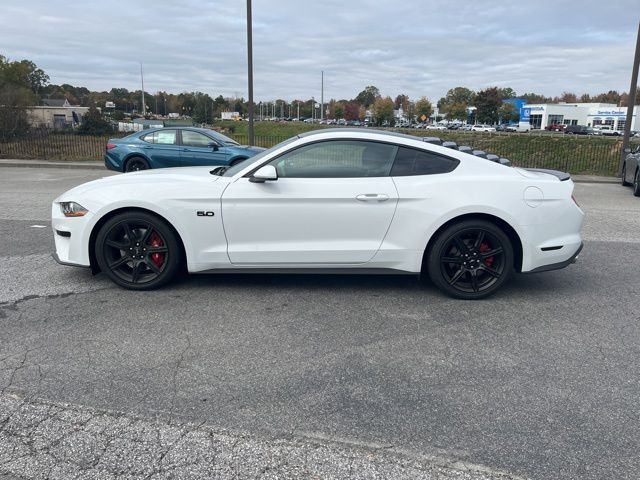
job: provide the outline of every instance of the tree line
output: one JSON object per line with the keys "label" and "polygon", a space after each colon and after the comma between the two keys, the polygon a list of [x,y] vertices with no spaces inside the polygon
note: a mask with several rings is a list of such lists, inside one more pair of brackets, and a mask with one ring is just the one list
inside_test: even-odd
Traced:
{"label": "tree line", "polygon": [[[11,61],[0,54],[0,140],[28,131],[27,107],[41,104],[43,99],[66,99],[72,104],[90,108],[88,119],[93,129],[107,124],[99,121],[105,112],[113,121],[143,115],[142,99],[144,94],[145,115],[165,115],[172,113],[192,117],[196,123],[211,124],[222,112],[234,111],[243,116],[247,114],[248,106],[244,98],[214,97],[199,91],[175,94],[164,91],[153,93],[117,88],[106,91],[92,91],[85,87],[79,87],[68,84],[50,84],[48,75],[30,60]],[[407,94],[399,94],[393,99],[389,96],[383,96],[377,87],[369,84],[353,99],[330,99],[323,107],[322,113],[316,106],[317,102],[314,98],[289,101],[282,99],[257,103],[254,108],[255,114],[265,117],[322,117],[350,120],[364,120],[367,115],[375,125],[394,124],[394,110],[402,109],[407,119],[422,121],[430,117],[434,111],[433,102],[424,96],[413,100]],[[522,98],[528,103],[589,102],[611,103],[626,107],[628,99],[627,93],[613,90],[593,96],[588,94],[579,95],[564,91],[561,96],[549,97],[535,93],[524,93],[519,95],[511,88],[490,87],[477,92],[462,86],[451,89],[436,102],[439,115],[450,120],[468,121],[471,112],[471,120],[486,123],[517,121],[519,113],[512,104],[504,100]],[[640,88],[635,102],[640,105]],[[113,107],[107,108],[107,102],[112,102]]]}

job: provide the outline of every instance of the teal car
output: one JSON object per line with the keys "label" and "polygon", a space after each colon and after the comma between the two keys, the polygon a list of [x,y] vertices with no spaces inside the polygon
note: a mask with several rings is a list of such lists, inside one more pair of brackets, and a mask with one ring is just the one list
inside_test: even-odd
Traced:
{"label": "teal car", "polygon": [[265,148],[242,146],[231,138],[209,129],[189,127],[166,127],[150,129],[135,133],[119,139],[109,139],[105,149],[104,161],[106,168],[120,172],[125,172],[168,167],[191,166],[229,166],[234,165],[261,152]]}

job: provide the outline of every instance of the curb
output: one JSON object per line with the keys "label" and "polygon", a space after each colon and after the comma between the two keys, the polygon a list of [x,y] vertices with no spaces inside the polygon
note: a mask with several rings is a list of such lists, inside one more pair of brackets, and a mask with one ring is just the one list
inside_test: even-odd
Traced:
{"label": "curb", "polygon": [[36,168],[53,168],[76,169],[106,170],[103,162],[90,161],[82,162],[47,161],[39,160],[0,159],[0,167]]}
{"label": "curb", "polygon": [[[103,162],[95,161],[77,162],[35,160],[0,159],[0,167],[38,168],[57,168],[74,169],[107,170]],[[619,183],[618,177],[610,177],[586,175],[572,175],[571,178],[576,183],[591,183],[614,184]]]}

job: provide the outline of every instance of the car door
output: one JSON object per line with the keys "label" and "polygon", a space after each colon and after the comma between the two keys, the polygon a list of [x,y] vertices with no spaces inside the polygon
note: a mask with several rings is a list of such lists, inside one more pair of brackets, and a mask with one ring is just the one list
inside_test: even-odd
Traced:
{"label": "car door", "polygon": [[[227,165],[229,156],[228,150],[226,147],[218,145],[216,141],[204,134],[193,130],[181,130],[181,164],[185,166],[193,166],[208,165],[212,166],[219,165]],[[215,147],[209,146],[213,143],[217,144]]]}
{"label": "car door", "polygon": [[222,196],[222,217],[228,244],[229,259],[233,264],[270,265],[286,266],[303,264],[313,266],[367,263],[378,251],[394,215],[398,200],[397,190],[389,175],[397,149],[394,145],[357,140],[332,140],[312,143],[293,149],[268,163],[275,167],[278,174],[277,180],[254,184],[247,175],[229,185]]}
{"label": "car door", "polygon": [[140,137],[143,142],[142,147],[144,154],[150,159],[152,168],[180,166],[180,152],[177,140],[177,131],[174,129],[160,129]]}

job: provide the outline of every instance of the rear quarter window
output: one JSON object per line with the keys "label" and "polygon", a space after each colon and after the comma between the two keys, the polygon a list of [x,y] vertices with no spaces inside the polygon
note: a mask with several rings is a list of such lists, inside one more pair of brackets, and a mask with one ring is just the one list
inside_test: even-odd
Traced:
{"label": "rear quarter window", "polygon": [[448,173],[454,170],[459,165],[459,160],[435,153],[404,147],[399,147],[390,175],[391,176],[409,176],[428,175]]}

